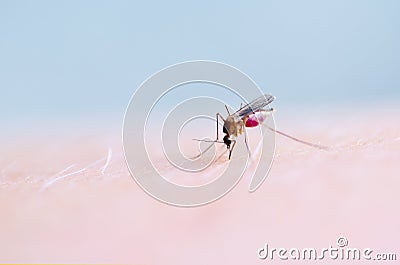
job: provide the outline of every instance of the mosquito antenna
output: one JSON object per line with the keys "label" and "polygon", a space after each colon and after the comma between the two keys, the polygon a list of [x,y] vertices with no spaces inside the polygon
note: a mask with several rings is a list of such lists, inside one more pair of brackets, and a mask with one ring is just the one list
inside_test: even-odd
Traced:
{"label": "mosquito antenna", "polygon": [[329,150],[329,147],[308,142],[294,137],[280,131],[275,129],[268,126],[265,126],[269,129],[274,132],[291,139],[297,142],[299,142],[306,145],[316,148],[324,150]]}

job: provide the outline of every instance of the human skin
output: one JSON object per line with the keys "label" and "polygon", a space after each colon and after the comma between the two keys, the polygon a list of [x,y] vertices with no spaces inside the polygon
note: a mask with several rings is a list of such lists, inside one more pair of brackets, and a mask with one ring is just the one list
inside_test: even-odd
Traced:
{"label": "human skin", "polygon": [[[247,192],[252,174],[246,174],[237,186],[223,198],[201,207],[183,208],[166,205],[145,193],[130,176],[123,154],[120,125],[101,125],[97,120],[92,123],[71,122],[56,129],[47,124],[34,132],[24,131],[3,136],[0,160],[0,212],[2,216],[1,226],[0,261],[4,263],[84,263],[155,264],[260,264],[270,261],[257,258],[257,250],[267,243],[274,248],[324,248],[337,245],[337,237],[347,237],[350,247],[371,248],[376,253],[396,253],[399,259],[399,194],[400,128],[398,124],[399,109],[389,106],[380,110],[360,109],[346,113],[337,111],[285,113],[275,115],[277,128],[305,140],[317,142],[331,147],[331,151],[320,151],[276,135],[276,156],[267,179],[255,193]],[[235,152],[231,161],[222,157],[218,163],[235,163]],[[286,264],[309,264],[309,261],[296,261],[286,260]],[[338,264],[335,260],[326,259],[323,264]]]}

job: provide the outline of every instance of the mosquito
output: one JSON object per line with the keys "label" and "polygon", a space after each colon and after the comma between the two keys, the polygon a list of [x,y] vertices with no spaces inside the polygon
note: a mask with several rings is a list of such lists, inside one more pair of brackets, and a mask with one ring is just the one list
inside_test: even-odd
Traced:
{"label": "mosquito", "polygon": [[[256,127],[262,124],[272,131],[295,141],[320,149],[328,150],[328,147],[327,147],[301,140],[263,124],[263,122],[267,119],[269,115],[275,111],[273,108],[269,108],[268,105],[274,101],[275,97],[269,94],[265,94],[245,105],[241,104],[240,109],[231,115],[226,104],[225,107],[228,115],[225,119],[220,112],[216,114],[216,140],[206,140],[192,139],[198,141],[223,143],[225,144],[229,153],[228,159],[231,159],[232,152],[236,144],[236,140],[232,137],[237,137],[243,133],[245,133],[245,141],[246,147],[250,155],[250,150],[248,144],[247,135],[245,132],[245,128],[251,128]],[[223,132],[225,135],[221,142],[219,139],[219,118],[224,122],[223,128]],[[211,146],[203,151],[206,152]],[[200,154],[194,158],[200,157]]]}

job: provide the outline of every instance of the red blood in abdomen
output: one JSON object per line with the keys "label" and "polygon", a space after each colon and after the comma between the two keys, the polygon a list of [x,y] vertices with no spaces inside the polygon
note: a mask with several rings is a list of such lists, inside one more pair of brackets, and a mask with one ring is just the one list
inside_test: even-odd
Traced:
{"label": "red blood in abdomen", "polygon": [[255,119],[257,118],[253,119],[250,118],[246,120],[245,126],[248,127],[255,127],[259,125],[259,123],[257,119]]}

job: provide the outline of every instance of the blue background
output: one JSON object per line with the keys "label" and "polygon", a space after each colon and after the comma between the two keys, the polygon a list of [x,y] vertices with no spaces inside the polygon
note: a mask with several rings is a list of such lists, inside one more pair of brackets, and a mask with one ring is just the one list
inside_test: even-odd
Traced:
{"label": "blue background", "polygon": [[0,1],[0,120],[40,120],[53,117],[75,117],[82,114],[97,115],[122,115],[132,93],[150,75],[168,65],[188,60],[205,59],[223,62],[235,66],[253,78],[264,91],[273,93],[282,102],[295,106],[300,102],[310,104],[373,104],[385,102],[397,102],[400,97],[400,1],[348,1],[337,0],[333,1],[259,1],[238,3],[234,1],[198,1],[193,3],[172,1]]}

